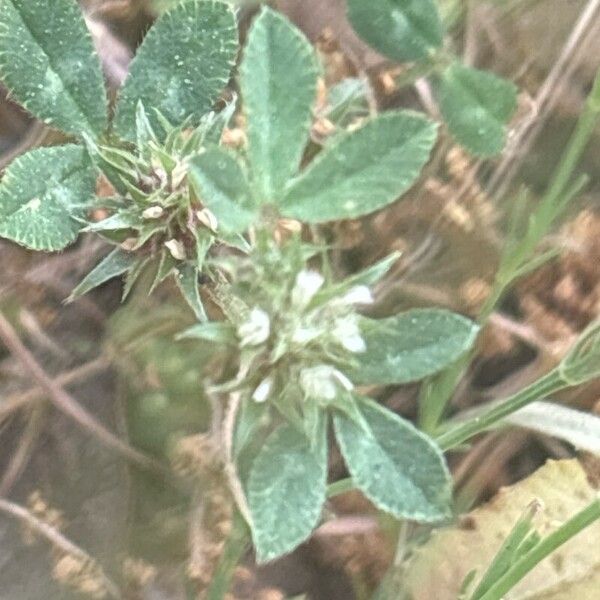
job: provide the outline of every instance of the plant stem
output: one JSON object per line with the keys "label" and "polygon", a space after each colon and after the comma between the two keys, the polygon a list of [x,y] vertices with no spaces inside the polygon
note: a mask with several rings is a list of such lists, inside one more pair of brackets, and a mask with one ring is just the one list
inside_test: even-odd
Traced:
{"label": "plant stem", "polygon": [[234,572],[239,561],[249,547],[250,537],[248,528],[240,512],[236,510],[234,516],[232,529],[226,543],[206,596],[206,600],[222,600],[229,590]]}
{"label": "plant stem", "polygon": [[500,420],[530,403],[569,386],[562,378],[556,369],[500,403],[484,414],[476,416],[455,426],[437,437],[436,441],[443,450],[448,450],[459,445],[477,434],[490,428]]}
{"label": "plant stem", "polygon": [[[562,156],[547,190],[534,213],[531,215],[525,236],[510,253],[505,255],[490,296],[482,308],[477,320],[483,327],[509,287],[518,275],[540,241],[574,195],[574,190],[580,190],[581,183],[571,184],[574,171],[592,135],[600,117],[600,71],[598,71],[591,91],[587,98],[573,133]],[[422,388],[420,403],[420,424],[422,429],[430,433],[435,431],[454,392],[472,357],[470,353],[432,380]]]}
{"label": "plant stem", "polygon": [[584,529],[600,518],[600,499],[597,499],[541,541],[527,553],[518,560],[488,590],[485,594],[481,596],[480,600],[500,600],[541,561]]}
{"label": "plant stem", "polygon": [[330,498],[352,490],[356,488],[352,478],[345,478],[328,485],[327,490],[327,497]]}

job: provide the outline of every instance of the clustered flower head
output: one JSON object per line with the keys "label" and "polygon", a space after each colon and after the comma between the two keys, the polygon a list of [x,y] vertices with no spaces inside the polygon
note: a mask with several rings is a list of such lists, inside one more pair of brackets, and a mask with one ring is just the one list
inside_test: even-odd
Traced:
{"label": "clustered flower head", "polygon": [[367,305],[374,301],[368,286],[360,285],[339,289],[339,293],[329,293],[324,276],[315,270],[304,268],[297,272],[288,293],[270,306],[266,294],[263,305],[250,307],[245,318],[237,327],[239,346],[243,351],[261,357],[255,364],[270,365],[268,373],[257,382],[253,382],[251,397],[257,403],[266,402],[272,395],[280,392],[281,381],[296,388],[306,402],[313,401],[323,406],[333,401],[342,393],[352,391],[353,385],[343,369],[353,363],[356,355],[366,351],[366,344],[361,333],[356,305]]}

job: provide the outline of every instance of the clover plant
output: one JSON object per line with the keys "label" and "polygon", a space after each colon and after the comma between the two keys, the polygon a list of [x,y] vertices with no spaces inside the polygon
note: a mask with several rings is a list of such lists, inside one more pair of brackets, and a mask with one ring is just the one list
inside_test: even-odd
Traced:
{"label": "clover plant", "polygon": [[[237,505],[249,525],[258,561],[268,561],[290,551],[307,539],[319,522],[328,493],[328,453],[332,436],[339,445],[354,487],[359,489],[379,508],[397,518],[427,523],[441,522],[451,516],[451,478],[437,442],[369,396],[374,387],[419,381],[449,367],[471,350],[480,326],[464,317],[442,309],[417,309],[383,318],[367,317],[374,289],[398,258],[395,254],[343,280],[332,276],[329,249],[317,232],[329,222],[359,218],[396,202],[417,180],[437,140],[438,125],[422,114],[399,109],[368,117],[357,127],[345,127],[318,146],[309,140],[321,68],[311,44],[284,16],[265,6],[254,20],[239,58],[237,19],[230,5],[220,0],[186,0],[160,15],[139,48],[113,110],[109,111],[100,64],[75,0],[4,0],[0,5],[0,76],[16,100],[43,122],[69,136],[66,145],[31,150],[8,166],[0,186],[0,235],[35,251],[60,251],[74,242],[82,231],[98,235],[114,248],[73,291],[74,298],[118,275],[125,275],[124,296],[144,272],[152,274],[149,290],[173,276],[198,321],[179,336],[229,352],[232,367],[224,377],[203,379],[206,394],[227,406],[219,440]],[[436,60],[445,36],[434,0],[368,2],[349,0],[349,16],[359,35],[393,60],[436,62],[440,107],[454,136],[477,155],[496,153],[504,144],[505,124],[514,107],[513,85],[448,60],[439,71]],[[236,114],[244,120],[246,143],[234,149],[222,144],[222,132]],[[221,95],[233,77],[242,102]],[[95,195],[99,176],[111,183],[109,197]],[[587,378],[571,367],[577,381]]]}

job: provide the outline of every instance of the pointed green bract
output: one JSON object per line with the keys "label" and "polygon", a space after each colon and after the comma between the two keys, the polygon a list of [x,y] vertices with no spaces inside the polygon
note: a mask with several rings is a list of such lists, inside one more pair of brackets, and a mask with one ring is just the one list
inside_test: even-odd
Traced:
{"label": "pointed green bract", "polygon": [[322,422],[319,433],[320,439],[316,449],[312,451],[309,439],[290,425],[282,425],[271,434],[257,456],[251,468],[247,489],[248,501],[252,518],[252,531],[258,562],[266,562],[291,551],[308,538],[318,522],[326,494],[326,480],[327,470],[325,428]]}
{"label": "pointed green bract", "polygon": [[83,295],[96,288],[102,284],[110,280],[127,272],[134,267],[138,259],[134,253],[124,251],[119,248],[115,248],[80,282],[72,292],[70,298],[71,300],[75,298]]}
{"label": "pointed green bract", "polygon": [[517,107],[517,89],[512,83],[489,72],[478,70],[455,63],[443,73],[438,92],[440,109],[451,133],[461,145],[477,156],[492,156],[502,151],[506,139],[507,123]]}
{"label": "pointed green bract", "polygon": [[419,60],[427,57],[434,50],[441,47],[443,40],[443,29],[437,5],[434,0],[348,0],[348,16],[355,31],[374,48],[391,59],[402,62]]}
{"label": "pointed green bract", "polygon": [[177,268],[175,274],[175,280],[184,298],[192,310],[199,321],[204,322],[208,320],[202,301],[199,290],[198,283],[199,272],[197,267],[191,264],[184,264]]}
{"label": "pointed green bract", "polygon": [[370,431],[366,432],[364,428],[342,414],[335,414],[334,421],[336,436],[353,481],[360,490],[379,508],[399,518],[425,522],[439,521],[450,515],[451,480],[441,452],[433,442],[411,424],[369,399],[363,399],[359,407]]}
{"label": "pointed green bract", "polygon": [[0,5],[0,78],[19,102],[34,115],[51,126],[76,135],[84,132],[92,136],[99,136],[107,127],[107,103],[101,68],[83,18],[75,0],[1,0]]}
{"label": "pointed green bract", "polygon": [[420,380],[445,368],[462,356],[474,343],[479,329],[475,323],[462,316],[445,310],[427,309],[415,309],[395,316],[383,319],[376,319],[361,318],[360,328],[368,350],[357,357],[358,366],[351,372],[351,377],[355,383],[365,385],[378,385],[399,384]]}
{"label": "pointed green bract", "polygon": [[309,41],[284,17],[266,7],[255,21],[249,34],[240,71],[240,84],[247,117],[248,141],[248,157],[257,194],[261,202],[276,201],[288,179],[296,173],[307,141],[311,122],[311,110],[316,98],[316,86],[318,71],[315,55]]}
{"label": "pointed green bract", "polygon": [[189,125],[197,125],[203,115],[211,109],[228,81],[238,48],[237,27],[233,10],[227,3],[217,0],[187,0],[162,15],[146,36],[131,65],[129,74],[119,98],[115,120],[115,133],[132,142],[136,140],[136,112],[139,100],[143,103],[153,129],[158,132],[163,130],[154,109],[158,110],[172,125],[177,126],[190,119]]}
{"label": "pointed green bract", "polygon": [[380,209],[393,202],[415,182],[428,159],[436,137],[436,125],[424,117],[409,112],[385,113],[373,119],[356,131],[342,135],[325,148],[322,152],[296,180],[291,183],[281,203],[280,210],[284,216],[315,223],[359,217]]}
{"label": "pointed green bract", "polygon": [[36,149],[21,156],[12,163],[5,173],[0,185],[0,236],[14,241],[33,250],[54,251],[63,249],[76,239],[83,225],[81,221],[94,197],[95,185],[95,172],[84,149],[76,144],[57,147]]}
{"label": "pointed green bract", "polygon": [[244,232],[255,218],[255,212],[252,205],[250,193],[245,174],[240,163],[233,154],[219,147],[210,147],[192,160],[190,168],[190,179],[203,205],[207,207],[216,217],[218,230],[223,229],[230,232]]}

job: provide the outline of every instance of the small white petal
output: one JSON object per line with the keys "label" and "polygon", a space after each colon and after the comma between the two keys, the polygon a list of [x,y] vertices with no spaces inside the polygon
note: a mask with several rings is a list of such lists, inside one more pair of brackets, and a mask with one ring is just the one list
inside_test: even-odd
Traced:
{"label": "small white petal", "polygon": [[372,304],[374,301],[373,295],[368,287],[363,285],[356,286],[351,288],[343,298],[344,303],[349,304]]}
{"label": "small white petal", "polygon": [[167,248],[173,257],[177,260],[186,260],[186,255],[184,245],[179,241],[175,239],[172,239],[165,242],[164,244]]}
{"label": "small white petal", "polygon": [[255,402],[260,403],[265,402],[270,394],[272,387],[273,383],[271,378],[266,378],[256,388],[253,393],[252,398]]}
{"label": "small white petal", "polygon": [[353,384],[346,375],[339,371],[340,370],[335,369],[333,375],[335,379],[339,382],[346,391],[350,391],[354,389],[354,385]]}
{"label": "small white petal", "polygon": [[300,327],[293,332],[292,337],[292,341],[297,344],[306,344],[312,341],[317,338],[320,334],[319,330],[312,328],[306,328]]}
{"label": "small white petal", "polygon": [[349,316],[338,319],[335,322],[331,333],[338,343],[339,343],[347,350],[354,353],[364,352],[366,349],[366,345],[360,331],[358,324],[356,315],[349,315]]}
{"label": "small white petal", "polygon": [[240,338],[240,347],[260,345],[270,337],[270,319],[268,314],[260,308],[253,308],[250,313],[247,320],[238,327],[238,335]]}
{"label": "small white petal", "polygon": [[299,272],[296,278],[295,284],[291,294],[291,301],[294,306],[301,309],[307,306],[322,286],[324,282],[323,276],[319,272],[308,270],[304,270]]}
{"label": "small white petal", "polygon": [[163,208],[159,206],[152,206],[145,209],[142,213],[142,217],[146,219],[154,219],[158,218],[162,216],[164,212]]}
{"label": "small white petal", "polygon": [[342,340],[340,342],[343,347],[350,352],[355,353],[360,353],[365,352],[367,348],[364,340],[361,335],[356,335],[352,336],[347,336]]}
{"label": "small white petal", "polygon": [[351,381],[342,373],[330,365],[318,365],[318,366],[302,369],[300,373],[300,385],[307,397],[315,399],[334,400],[339,391],[339,386],[350,392],[354,387]]}

